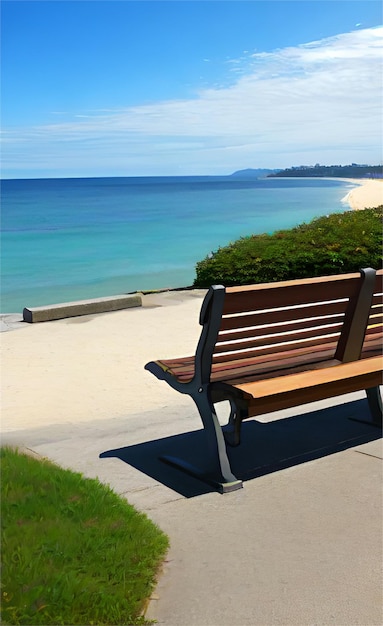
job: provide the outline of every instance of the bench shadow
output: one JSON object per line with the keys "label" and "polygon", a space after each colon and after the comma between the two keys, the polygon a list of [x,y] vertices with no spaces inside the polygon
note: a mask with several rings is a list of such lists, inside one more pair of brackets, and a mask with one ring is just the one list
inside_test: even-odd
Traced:
{"label": "bench shadow", "polygon": [[[239,478],[245,481],[338,452],[378,439],[383,435],[381,429],[356,420],[370,420],[370,415],[367,400],[360,400],[266,423],[259,422],[254,419],[245,421],[242,425],[242,444],[235,448],[228,446],[228,454],[233,472]],[[178,457],[191,464],[203,468],[207,452],[207,448],[203,429],[102,452],[100,458],[114,457],[119,459],[187,498],[214,491],[214,488],[176,468],[163,463],[159,458],[164,455]]]}

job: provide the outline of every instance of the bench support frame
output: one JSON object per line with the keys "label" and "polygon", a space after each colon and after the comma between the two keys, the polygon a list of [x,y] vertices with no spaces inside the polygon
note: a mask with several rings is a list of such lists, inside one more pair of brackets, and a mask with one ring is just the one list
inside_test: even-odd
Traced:
{"label": "bench support frame", "polygon": [[370,410],[373,420],[373,425],[381,428],[383,420],[383,410],[382,399],[379,387],[372,387],[374,388],[367,389],[366,392]]}
{"label": "bench support frame", "polygon": [[366,393],[370,412],[373,420],[366,420],[355,418],[349,418],[355,421],[367,424],[378,428],[382,428],[383,424],[383,411],[382,398],[379,387],[375,387],[366,389]]}
{"label": "bench support frame", "polygon": [[237,490],[243,487],[243,483],[232,472],[227,453],[226,444],[224,433],[218,419],[214,405],[212,401],[210,391],[208,387],[205,385],[198,389],[197,394],[192,395],[196,405],[202,421],[207,441],[208,449],[207,465],[203,471],[192,465],[178,458],[166,456],[160,458],[166,462],[177,467],[186,472],[210,484],[221,493],[225,493]]}

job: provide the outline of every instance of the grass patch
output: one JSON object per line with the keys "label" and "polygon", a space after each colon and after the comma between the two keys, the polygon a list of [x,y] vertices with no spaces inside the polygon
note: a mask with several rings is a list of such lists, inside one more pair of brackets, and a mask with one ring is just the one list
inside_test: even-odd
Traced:
{"label": "grass patch", "polygon": [[138,512],[109,488],[97,480],[84,478],[81,474],[63,469],[46,460],[36,459],[9,448],[1,448],[2,508],[2,581],[1,588],[2,610],[2,624],[49,625],[130,625],[147,623],[140,615],[155,583],[155,576],[168,547],[168,537],[143,514]]}
{"label": "grass patch", "polygon": [[222,284],[227,286],[269,282],[338,274],[358,271],[361,268],[370,266],[378,270],[382,265],[382,206],[376,208],[333,214],[315,219],[311,222],[302,224],[295,228],[277,231],[272,234],[260,234],[242,238],[227,246],[220,248],[213,254],[197,263],[194,286],[206,288],[213,284]]}

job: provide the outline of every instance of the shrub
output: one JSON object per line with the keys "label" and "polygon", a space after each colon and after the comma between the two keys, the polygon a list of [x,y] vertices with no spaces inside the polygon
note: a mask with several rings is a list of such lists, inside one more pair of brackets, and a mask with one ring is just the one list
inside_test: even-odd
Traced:
{"label": "shrub", "polygon": [[213,284],[223,284],[227,286],[278,281],[358,271],[362,267],[370,266],[378,270],[382,265],[382,220],[383,206],[358,211],[348,211],[318,218],[309,223],[304,223],[292,229],[277,231],[270,235],[266,234],[253,235],[242,238],[227,246],[220,248],[213,254],[197,263],[194,287],[206,288]]}

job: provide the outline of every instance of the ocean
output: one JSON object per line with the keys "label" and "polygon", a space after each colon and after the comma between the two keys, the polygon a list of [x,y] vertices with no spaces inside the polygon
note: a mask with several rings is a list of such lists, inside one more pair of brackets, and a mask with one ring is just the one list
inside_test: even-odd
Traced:
{"label": "ocean", "polygon": [[240,179],[234,176],[208,177],[152,177],[1,180],[1,313],[21,313],[23,308],[153,289],[186,287],[192,285],[195,275],[195,264],[211,252],[243,236],[289,228],[322,215],[346,210],[348,206],[342,200],[355,185],[351,182],[327,179],[290,179],[276,178]]}

